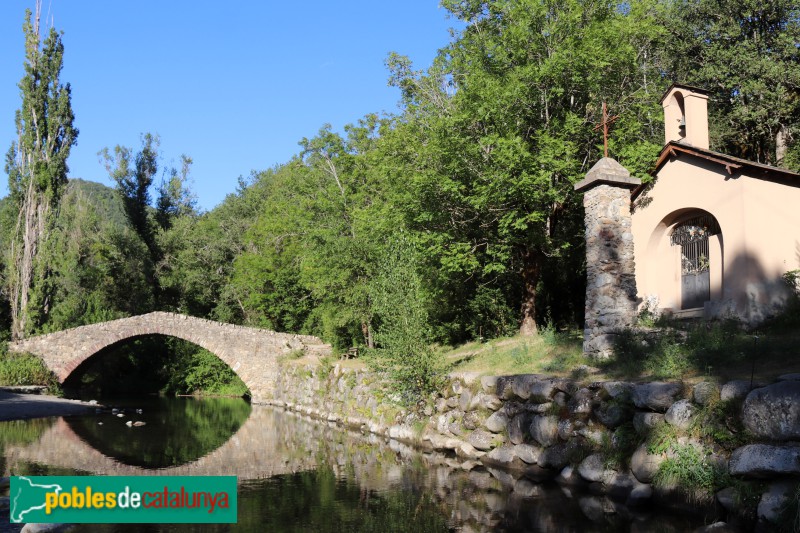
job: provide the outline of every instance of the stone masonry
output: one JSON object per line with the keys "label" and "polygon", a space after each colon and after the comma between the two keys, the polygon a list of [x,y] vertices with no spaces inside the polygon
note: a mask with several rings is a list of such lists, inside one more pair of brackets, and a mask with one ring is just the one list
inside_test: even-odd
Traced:
{"label": "stone masonry", "polygon": [[147,314],[79,327],[45,335],[28,338],[9,345],[11,351],[32,353],[42,358],[46,366],[55,373],[61,384],[86,360],[111,346],[139,336],[162,335],[184,339],[212,352],[234,370],[249,388],[254,404],[273,398],[278,368],[278,357],[297,350],[323,357],[331,352],[331,348],[316,337],[275,332],[267,330],[222,323],[168,312],[154,312]]}
{"label": "stone masonry", "polygon": [[633,237],[631,229],[630,191],[640,184],[640,180],[631,177],[629,172],[616,161],[609,158],[603,158],[588,172],[585,179],[575,185],[576,190],[584,193],[587,284],[585,306],[584,353],[594,357],[605,358],[611,354],[617,332],[623,328],[634,324],[637,309]]}

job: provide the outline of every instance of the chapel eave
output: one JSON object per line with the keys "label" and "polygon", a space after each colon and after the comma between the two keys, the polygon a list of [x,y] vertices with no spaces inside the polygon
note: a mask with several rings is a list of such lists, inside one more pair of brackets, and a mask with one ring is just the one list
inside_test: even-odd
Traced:
{"label": "chapel eave", "polygon": [[[772,181],[795,187],[800,186],[800,174],[789,170],[743,159],[710,150],[689,145],[681,142],[671,141],[663,147],[650,174],[655,177],[664,165],[674,160],[684,157],[697,158],[711,162],[724,168],[725,173],[730,176],[737,174],[745,174],[750,177]],[[632,191],[631,195],[634,200],[644,189],[645,183]]]}

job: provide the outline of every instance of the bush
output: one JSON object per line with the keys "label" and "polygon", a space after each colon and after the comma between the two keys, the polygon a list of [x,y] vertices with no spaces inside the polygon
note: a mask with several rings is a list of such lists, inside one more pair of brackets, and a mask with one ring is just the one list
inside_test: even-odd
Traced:
{"label": "bush", "polygon": [[598,451],[604,457],[604,467],[613,469],[628,468],[630,459],[639,444],[638,436],[631,422],[617,428],[610,436],[604,432]]}
{"label": "bush", "polygon": [[230,396],[244,396],[248,394],[247,386],[231,368],[214,354],[206,350],[202,349],[194,353],[180,358],[173,366],[173,374],[165,389],[170,392],[181,393],[200,393]]}
{"label": "bush", "polygon": [[57,380],[54,374],[46,367],[41,359],[31,354],[26,353],[22,354],[16,354],[0,353],[0,384],[9,386],[22,385],[40,385],[47,386],[49,391],[54,392],[59,392],[60,388]]}
{"label": "bush", "polygon": [[687,347],[679,333],[672,331],[666,331],[655,338],[636,331],[627,330],[620,333],[615,347],[615,358],[600,363],[610,371],[632,376],[640,374],[643,370],[656,379],[672,379],[680,377],[691,368],[691,361]]}
{"label": "bush", "polygon": [[417,254],[411,242],[403,235],[398,235],[389,245],[377,275],[371,285],[371,292],[378,321],[374,337],[379,348],[368,359],[377,370],[387,371],[392,379],[392,387],[399,393],[406,404],[415,404],[424,396],[436,390],[440,384],[444,368],[442,356],[432,349],[428,309],[421,279],[417,271],[418,265]]}
{"label": "bush", "polygon": [[716,397],[699,409],[692,422],[690,429],[692,435],[703,440],[704,443],[720,446],[729,452],[747,443],[750,439],[738,415],[741,409],[741,400],[732,400],[722,401]]}
{"label": "bush", "polygon": [[468,311],[464,318],[468,323],[464,325],[474,339],[494,338],[513,335],[518,328],[517,314],[513,308],[506,300],[502,292],[498,288],[479,287],[473,297],[466,306]]}
{"label": "bush", "polygon": [[782,275],[782,277],[785,283],[789,286],[792,291],[796,296],[800,296],[800,269],[789,271]]}
{"label": "bush", "polygon": [[670,450],[673,446],[677,445],[678,431],[674,426],[662,421],[649,430],[646,441],[648,454],[660,455]]}

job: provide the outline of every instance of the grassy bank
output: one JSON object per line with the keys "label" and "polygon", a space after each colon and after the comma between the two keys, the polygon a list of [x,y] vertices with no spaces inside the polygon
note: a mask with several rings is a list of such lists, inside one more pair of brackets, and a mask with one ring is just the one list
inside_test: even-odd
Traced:
{"label": "grassy bank", "polygon": [[[493,339],[486,342],[472,342],[458,346],[433,346],[434,351],[442,358],[446,372],[472,372],[484,375],[502,375],[535,373],[590,380],[676,380],[697,381],[708,379],[722,381],[753,378],[757,381],[769,381],[782,374],[800,372],[800,316],[785,316],[748,332],[732,321],[659,323],[657,327],[641,327],[620,335],[616,356],[607,360],[593,360],[582,354],[582,332],[577,330],[561,331],[544,328],[536,335],[528,337],[516,336]],[[283,361],[294,364],[331,366],[335,358],[323,361],[298,354]],[[362,368],[367,365],[362,358],[338,361],[345,367]]]}
{"label": "grassy bank", "polygon": [[615,357],[602,361],[589,359],[582,354],[582,331],[557,331],[544,327],[537,336],[498,338],[485,343],[475,342],[456,347],[437,347],[451,372],[465,371],[496,375],[527,373],[538,373],[599,380],[622,379],[650,380],[681,379],[691,381],[706,379],[726,380],[739,379],[771,380],[782,374],[800,372],[800,313],[791,312],[753,330],[745,330],[736,321],[694,322],[663,322],[651,327],[634,329],[620,335]]}
{"label": "grassy bank", "polygon": [[527,337],[518,336],[494,339],[487,342],[473,342],[457,347],[437,347],[451,372],[476,372],[481,374],[496,375],[527,373],[541,373],[559,375],[577,375],[582,373],[592,361],[582,355],[582,334],[577,331],[558,332],[549,328],[543,328],[538,335]]}

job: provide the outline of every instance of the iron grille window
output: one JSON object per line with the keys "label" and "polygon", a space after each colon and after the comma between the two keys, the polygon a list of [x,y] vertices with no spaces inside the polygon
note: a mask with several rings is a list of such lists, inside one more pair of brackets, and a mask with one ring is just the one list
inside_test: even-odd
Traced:
{"label": "iron grille window", "polygon": [[687,220],[677,225],[671,235],[671,245],[681,246],[681,266],[682,274],[694,274],[709,271],[709,236],[720,234],[720,229],[715,217],[708,215],[701,215]]}

